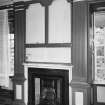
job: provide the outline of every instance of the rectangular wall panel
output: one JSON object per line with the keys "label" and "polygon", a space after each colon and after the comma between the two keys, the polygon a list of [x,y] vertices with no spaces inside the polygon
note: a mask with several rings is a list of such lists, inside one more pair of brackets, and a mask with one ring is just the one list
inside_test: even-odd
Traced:
{"label": "rectangular wall panel", "polygon": [[20,85],[16,85],[16,99],[17,99],[21,100],[22,98],[22,86]]}
{"label": "rectangular wall panel", "polygon": [[97,86],[97,102],[101,103],[105,103],[105,87]]}
{"label": "rectangular wall panel", "polygon": [[83,105],[83,92],[75,92],[75,105]]}
{"label": "rectangular wall panel", "polygon": [[71,63],[71,49],[69,48],[26,48],[26,57],[27,57],[26,61],[31,62],[48,62],[63,63]]}
{"label": "rectangular wall panel", "polygon": [[31,4],[27,10],[26,13],[26,43],[29,44],[29,43],[33,44],[40,43],[44,43],[45,41],[45,35],[44,37],[45,33],[45,7],[42,7],[40,3],[36,3],[38,4]]}
{"label": "rectangular wall panel", "polygon": [[49,6],[49,43],[70,43],[71,41],[71,5],[68,1],[67,3],[67,0],[56,0],[54,1],[53,1],[52,5]]}

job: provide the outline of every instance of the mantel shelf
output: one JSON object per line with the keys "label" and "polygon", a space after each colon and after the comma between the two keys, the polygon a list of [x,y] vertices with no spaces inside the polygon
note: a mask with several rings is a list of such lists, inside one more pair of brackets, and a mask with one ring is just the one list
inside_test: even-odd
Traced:
{"label": "mantel shelf", "polygon": [[46,68],[55,69],[59,69],[72,70],[72,66],[73,68],[72,64],[64,64],[66,65],[62,64],[58,64],[54,63],[56,64],[43,63],[23,63],[24,67],[28,68],[29,67],[42,68]]}

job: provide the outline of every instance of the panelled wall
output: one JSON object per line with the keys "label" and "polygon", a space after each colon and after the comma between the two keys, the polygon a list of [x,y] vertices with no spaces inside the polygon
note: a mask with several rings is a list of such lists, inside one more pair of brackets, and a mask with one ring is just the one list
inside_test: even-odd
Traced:
{"label": "panelled wall", "polygon": [[[71,45],[71,37],[70,32],[71,34],[70,27],[71,29],[70,24],[70,4],[68,1],[64,0],[56,0],[58,1],[53,1],[48,3],[46,2],[39,4],[41,3],[36,3],[30,4],[27,10],[26,11],[26,41],[25,45],[26,49],[26,62],[41,63],[53,63],[70,64],[71,62],[71,55],[70,57],[71,51],[70,47]],[[37,12],[38,11],[40,12]],[[59,52],[61,53],[58,53]]]}
{"label": "panelled wall", "polygon": [[71,67],[71,20],[71,4],[69,0],[54,0],[56,1],[50,0],[52,1],[46,0],[35,0],[31,1],[23,2],[18,2],[14,3],[13,8],[14,6],[15,24],[15,69],[13,81],[14,87],[14,100],[13,104],[16,105],[14,104],[24,105],[24,83],[25,79],[24,74],[24,61],[26,65],[27,64],[29,63],[34,64],[45,64],[62,65]]}
{"label": "panelled wall", "polygon": [[79,2],[74,2],[72,8],[72,39],[72,60],[71,58],[73,66],[72,76],[72,80],[71,84],[72,88],[72,96],[73,102],[72,100],[72,105],[90,105],[91,103],[91,98],[92,100],[91,93],[91,83],[90,85],[91,79],[91,75],[92,73],[91,66],[88,65],[91,64],[91,58],[89,56],[90,51],[88,54],[89,49],[88,40],[88,9],[88,3],[85,1],[77,1]]}
{"label": "panelled wall", "polygon": [[14,94],[13,105],[25,105],[24,100],[24,83],[25,79],[24,74],[24,62],[27,63],[45,64],[49,64],[64,66],[70,69],[71,67],[71,5],[70,0],[21,0],[2,0],[4,1],[0,1],[0,4],[5,6],[1,6],[2,10],[3,9],[13,8],[14,26],[15,41],[14,46],[15,46],[14,53],[14,75],[12,81],[13,79],[13,88]]}
{"label": "panelled wall", "polygon": [[[97,99],[101,100],[99,96],[95,96],[98,94],[103,96],[102,91],[103,93],[104,89],[104,84],[102,88],[101,85],[95,84],[94,83],[93,77],[92,54],[92,46],[90,38],[92,33],[91,34],[92,24],[91,11],[90,4],[94,4],[95,2],[99,3],[99,0],[93,1],[92,0],[86,1],[76,1],[72,3],[72,15],[71,13],[72,19],[72,27],[71,34],[68,32],[67,34],[68,28],[67,21],[62,21],[62,19],[67,20],[68,18],[67,14],[65,15],[66,11],[63,11],[63,16],[62,13],[58,15],[59,11],[63,9],[62,8],[58,8],[59,4],[63,5],[65,4],[64,8],[67,12],[66,7],[68,7],[69,3],[67,0],[60,0],[51,2],[51,1],[47,2],[46,1],[40,3],[36,0],[35,4],[34,6],[32,2],[24,3],[15,3],[14,8],[15,6],[15,18],[16,22],[15,27],[15,34],[17,34],[17,39],[16,43],[15,43],[18,49],[15,49],[17,55],[15,61],[16,59],[15,72],[14,84],[15,92],[15,100],[14,104],[18,103],[19,104],[24,104],[24,98],[23,94],[24,94],[23,84],[25,79],[23,73],[24,69],[22,64],[25,60],[26,63],[32,62],[31,63],[59,64],[64,65],[69,65],[72,63],[73,67],[72,74],[72,79],[71,83],[72,89],[72,105],[92,105],[97,104]],[[34,27],[32,25],[34,19],[30,16],[31,10],[32,12],[35,8],[35,14],[31,14],[32,15],[38,15],[43,17],[39,18],[41,20],[39,25],[38,23],[38,21],[33,24],[38,24],[37,26],[34,25],[36,31],[35,32],[33,28],[30,29],[30,27]],[[22,17],[26,16],[26,18],[27,22],[25,24],[25,18]],[[28,18],[33,20],[33,21],[29,22]],[[31,34],[35,34],[38,36],[36,37],[35,37]],[[25,31],[25,25],[27,30],[27,28],[30,30]],[[39,29],[41,30],[37,30],[38,27],[42,27]],[[36,21],[39,17],[35,17]],[[73,36],[72,37],[71,40],[69,35]],[[22,28],[20,26],[24,27],[22,32]],[[24,56],[26,53],[26,59]],[[40,12],[37,13],[38,9]],[[28,36],[23,36],[26,34]],[[63,34],[68,36],[63,36]],[[103,89],[103,91],[98,90]],[[61,17],[65,16],[65,18]],[[72,45],[71,47],[71,43],[72,41]],[[102,97],[102,101],[104,100]],[[63,24],[64,26],[61,25]],[[98,85],[99,87],[96,86]]]}
{"label": "panelled wall", "polygon": [[[87,0],[79,1],[75,0],[75,2],[73,2],[72,9],[72,40],[72,47],[71,51],[72,51],[71,61],[73,65],[72,78],[71,87],[72,85],[72,105],[104,105],[105,103],[103,94],[105,90],[105,84],[104,80],[105,76],[104,74],[105,66],[104,60],[103,59],[103,63],[98,63],[102,61],[98,59],[96,58],[101,58],[105,59],[104,54],[104,47],[101,51],[102,54],[103,52],[103,57],[102,55],[98,55],[98,47],[103,45],[104,46],[105,46],[104,41],[105,34],[104,33],[104,18],[101,17],[104,17],[105,9],[105,4],[104,0]],[[97,44],[97,42],[100,42],[99,39],[103,40],[103,43]],[[101,36],[102,34],[103,36],[102,38]]]}
{"label": "panelled wall", "polygon": [[[96,84],[93,83],[92,52],[92,47],[90,38],[92,33],[91,31],[92,27],[92,20],[91,13],[94,9],[91,12],[91,5],[93,9],[94,8],[93,4],[97,3],[96,7],[100,6],[98,4],[104,0],[74,0],[74,1],[70,3],[70,0],[35,0],[30,1],[28,0],[24,0],[24,2],[18,2],[21,0],[16,0],[16,3],[13,3],[15,22],[14,26],[15,30],[15,69],[13,81],[14,87],[14,100],[13,104],[16,105],[24,105],[24,83],[25,79],[24,74],[24,67],[23,62],[28,63],[49,64],[53,64],[70,66],[71,68],[71,62],[73,66],[72,73],[72,79],[71,83],[72,91],[72,105],[92,105],[97,104],[97,94],[100,95],[100,94],[104,96],[102,93],[104,90],[104,85],[100,85]],[[99,96],[98,95],[98,99],[101,100]],[[72,14],[70,10],[70,8],[72,10]],[[72,20],[72,23],[69,21]],[[102,97],[102,101],[104,100]],[[100,3],[103,4],[105,3]],[[38,21],[33,21],[36,20]],[[96,86],[98,85],[99,87]],[[99,90],[101,89],[102,91]]]}
{"label": "panelled wall", "polygon": [[14,24],[15,32],[14,31],[15,37],[15,54],[14,67],[14,71],[13,84],[14,94],[14,98],[13,105],[18,104],[24,105],[24,89],[23,85],[25,80],[24,73],[24,68],[23,64],[24,60],[24,53],[25,55],[24,50],[25,34],[25,22],[26,24],[25,19],[25,7],[23,2],[16,2],[18,3],[14,3],[14,19],[15,17],[14,22],[15,20]]}

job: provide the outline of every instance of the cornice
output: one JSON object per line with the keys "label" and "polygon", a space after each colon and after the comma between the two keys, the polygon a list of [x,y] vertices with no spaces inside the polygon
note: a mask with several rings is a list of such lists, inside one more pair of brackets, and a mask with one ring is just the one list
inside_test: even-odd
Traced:
{"label": "cornice", "polygon": [[16,11],[20,10],[24,10],[25,8],[25,2],[23,1],[19,2],[15,2],[13,5],[14,10]]}
{"label": "cornice", "polygon": [[[18,1],[18,0],[14,2],[14,0],[10,0],[12,1],[8,3],[12,3],[7,5],[2,5],[1,4],[0,9],[11,8],[13,7],[15,10],[21,9],[25,9],[29,7],[30,4],[39,3],[43,6],[46,6],[44,7],[51,5],[54,0],[28,0],[24,1],[26,0]],[[73,0],[66,0],[67,2],[72,3],[73,1]],[[79,0],[75,0],[74,1],[78,1]],[[82,0],[80,0],[80,1],[81,1]],[[12,6],[11,7],[11,5],[12,5]]]}
{"label": "cornice", "polygon": [[[46,6],[44,7],[51,5],[54,0],[28,0],[30,1],[26,1],[25,4],[27,8],[28,8],[30,4],[39,3],[43,6]],[[72,3],[74,1],[72,0],[65,0],[68,2]]]}
{"label": "cornice", "polygon": [[88,2],[105,2],[105,0],[70,0],[73,2],[83,2],[81,1]]}
{"label": "cornice", "polygon": [[47,6],[52,5],[50,4],[54,1],[52,0],[33,0],[29,1],[26,1],[25,4],[28,8],[30,4],[40,3],[42,6]]}

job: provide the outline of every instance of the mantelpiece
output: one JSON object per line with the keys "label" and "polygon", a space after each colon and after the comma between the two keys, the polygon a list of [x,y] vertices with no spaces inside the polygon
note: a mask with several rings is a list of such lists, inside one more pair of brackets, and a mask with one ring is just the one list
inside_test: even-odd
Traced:
{"label": "mantelpiece", "polygon": [[[36,68],[39,69],[37,68],[41,69],[39,68],[43,69],[56,70],[67,70],[69,73],[69,85],[70,83],[70,82],[72,78],[72,66],[68,65],[54,64],[48,64],[34,63],[24,63],[24,74],[26,79],[24,83],[24,101],[26,105],[27,105],[28,101],[28,70],[31,70],[28,68]],[[71,87],[69,86],[69,105],[71,105]],[[18,93],[19,95],[19,92]]]}

